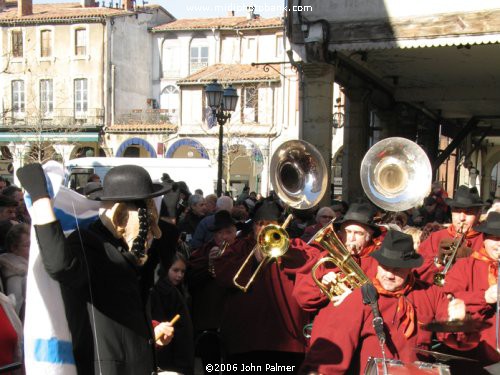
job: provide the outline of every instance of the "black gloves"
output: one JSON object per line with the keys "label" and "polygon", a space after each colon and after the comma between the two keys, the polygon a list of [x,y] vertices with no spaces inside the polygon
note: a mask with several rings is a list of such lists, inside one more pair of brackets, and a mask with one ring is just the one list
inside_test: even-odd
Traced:
{"label": "black gloves", "polygon": [[41,198],[48,197],[50,198],[47,188],[47,184],[46,180],[41,164],[36,163],[27,165],[17,170],[16,174],[22,186],[28,193],[31,197],[32,203]]}

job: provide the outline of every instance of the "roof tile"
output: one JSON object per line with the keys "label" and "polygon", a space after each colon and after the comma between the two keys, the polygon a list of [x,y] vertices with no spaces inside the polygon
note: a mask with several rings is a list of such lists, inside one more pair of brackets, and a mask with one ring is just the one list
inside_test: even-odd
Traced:
{"label": "roof tile", "polygon": [[102,18],[120,15],[132,14],[131,12],[116,8],[96,7],[82,7],[80,3],[54,3],[52,4],[33,4],[33,14],[28,16],[18,17],[17,7],[6,7],[0,14],[0,23],[6,23],[39,22],[59,19],[64,20],[78,18],[102,17]]}
{"label": "roof tile", "polygon": [[245,17],[222,17],[218,18],[208,18],[186,19],[180,19],[172,22],[157,26],[153,28],[154,32],[162,31],[183,30],[193,30],[210,29],[214,28],[219,29],[253,29],[258,28],[279,27],[283,27],[283,21],[280,17],[270,18],[262,18],[258,17],[253,19],[248,19]]}
{"label": "roof tile", "polygon": [[222,82],[232,83],[250,81],[279,81],[279,65],[271,65],[271,67],[277,70],[269,69],[264,70],[264,66],[256,66],[240,64],[215,64],[206,67],[191,75],[178,81],[177,84],[194,84],[198,83],[203,84],[208,83],[215,79]]}

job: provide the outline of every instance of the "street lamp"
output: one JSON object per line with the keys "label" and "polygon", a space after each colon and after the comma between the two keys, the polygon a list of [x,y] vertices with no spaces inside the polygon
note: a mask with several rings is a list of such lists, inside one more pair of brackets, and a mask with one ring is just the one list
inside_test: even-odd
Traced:
{"label": "street lamp", "polygon": [[238,98],[237,91],[230,85],[224,89],[223,89],[221,84],[220,84],[215,80],[204,88],[208,106],[212,109],[212,113],[217,122],[220,126],[219,131],[219,144],[218,165],[217,196],[222,196],[222,179],[223,157],[223,126],[231,117],[231,112],[234,112],[237,104]]}

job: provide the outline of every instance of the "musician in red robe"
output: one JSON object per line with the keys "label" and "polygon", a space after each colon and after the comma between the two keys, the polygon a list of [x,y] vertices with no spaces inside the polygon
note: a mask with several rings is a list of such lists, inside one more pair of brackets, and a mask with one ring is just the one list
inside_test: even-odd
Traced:
{"label": "musician in red robe", "polygon": [[[352,204],[346,214],[343,220],[335,224],[335,228],[340,230],[340,238],[348,250],[365,272],[371,276],[375,275],[376,267],[369,256],[380,244],[381,228],[373,223],[374,209],[368,204]],[[294,289],[293,294],[299,305],[306,311],[314,312],[328,304],[329,301],[327,296],[323,294],[312,278],[311,270],[315,263],[321,258],[328,255],[327,251],[323,249],[317,258],[312,259],[297,277]],[[328,289],[337,276],[338,268],[329,263],[316,269],[316,276]],[[346,294],[341,297],[334,297],[334,303],[339,304],[348,293],[346,290]]]}
{"label": "musician in red robe", "polygon": [[[262,227],[268,224],[277,224],[280,213],[278,205],[273,202],[265,202],[257,210],[254,216],[253,233],[246,237],[237,239],[235,243],[228,247],[223,255],[214,259],[214,271],[217,282],[230,288],[221,322],[221,336],[227,356],[225,363],[234,364],[250,364],[263,366],[270,363],[276,363],[282,366],[294,366],[295,372],[303,359],[305,348],[305,340],[302,333],[303,325],[309,321],[308,314],[299,307],[291,295],[296,274],[304,265],[309,257],[320,252],[299,239],[292,239],[288,250],[282,257],[265,262],[246,293],[235,287],[233,279],[256,244],[256,237]],[[262,252],[257,247],[254,254],[237,279],[240,284],[245,285],[263,258]]]}
{"label": "musician in red robe", "polygon": [[[421,265],[423,260],[414,250],[412,237],[401,232],[389,230],[379,250],[370,255],[378,261],[377,273],[372,282],[378,293],[378,308],[383,321],[386,340],[384,348],[386,358],[412,362],[418,359],[415,348],[428,349],[431,341],[432,332],[422,330],[420,326],[434,320],[461,319],[465,318],[465,303],[457,298],[450,302],[441,289],[434,286],[429,288],[413,276],[412,269]],[[307,374],[313,371],[323,374],[363,374],[369,357],[382,357],[381,346],[373,325],[373,314],[371,306],[364,304],[361,288],[356,288],[337,308],[330,304],[319,313],[314,323],[310,349],[307,354],[300,373]]]}
{"label": "musician in red robe", "polygon": [[424,262],[422,266],[415,270],[415,272],[418,278],[429,283],[433,283],[434,274],[443,270],[446,259],[442,258],[449,255],[454,242],[458,241],[461,233],[466,233],[463,243],[458,250],[456,254],[457,258],[466,257],[470,255],[472,251],[482,248],[483,238],[482,234],[473,229],[480,217],[481,209],[484,205],[477,193],[471,192],[470,188],[461,185],[457,190],[453,199],[446,198],[446,202],[451,208],[452,224],[447,228],[432,233],[420,246],[418,252],[424,257]]}
{"label": "musician in red robe", "polygon": [[500,354],[497,350],[496,335],[496,321],[498,270],[500,255],[500,213],[491,212],[488,216],[486,221],[475,228],[476,231],[484,234],[484,245],[479,249],[473,252],[470,257],[458,260],[446,277],[443,289],[448,293],[452,293],[455,297],[463,299],[475,317],[490,323],[490,327],[480,331],[480,337],[474,349],[460,354],[478,360],[484,366],[500,361]]}

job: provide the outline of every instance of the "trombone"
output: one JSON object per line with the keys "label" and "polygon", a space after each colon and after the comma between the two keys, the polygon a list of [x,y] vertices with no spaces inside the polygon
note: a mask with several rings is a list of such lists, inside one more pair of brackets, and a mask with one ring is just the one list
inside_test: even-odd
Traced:
{"label": "trombone", "polygon": [[457,253],[459,248],[461,247],[464,242],[467,232],[462,233],[463,225],[459,229],[456,234],[453,240],[452,244],[450,248],[450,253],[448,256],[444,256],[442,262],[444,266],[443,271],[439,272],[434,275],[433,280],[434,285],[442,287],[445,283],[445,279],[446,275],[453,264],[456,258]]}
{"label": "trombone", "polygon": [[[293,140],[282,143],[273,154],[270,167],[270,177],[271,183],[279,198],[290,207],[297,209],[308,209],[319,203],[327,189],[328,183],[327,178],[328,174],[326,164],[318,150],[307,142],[300,140]],[[289,236],[285,229],[293,217],[290,213],[282,226],[271,224],[263,227],[257,235],[257,241],[256,245],[236,273],[233,279],[233,284],[244,292],[248,290],[265,263],[282,256],[288,251],[289,243]],[[258,250],[262,253],[263,258],[245,285],[238,281],[242,273]]]}

